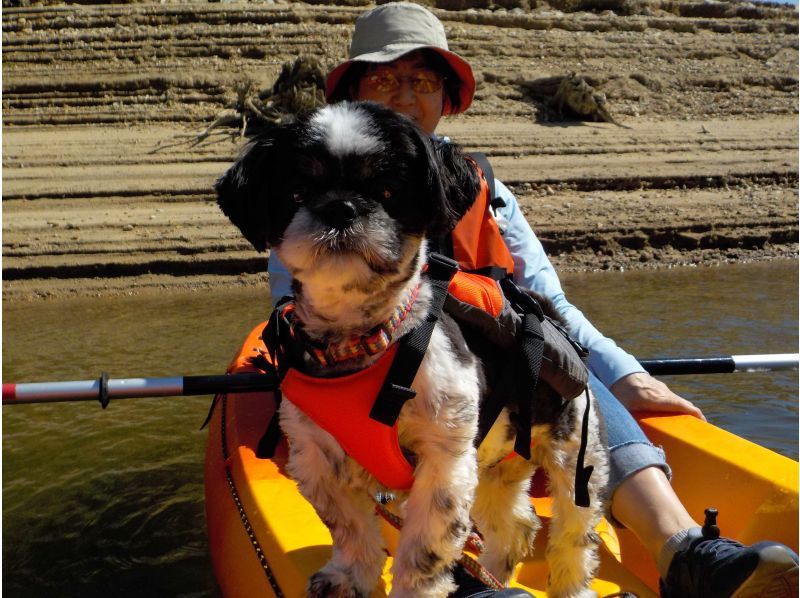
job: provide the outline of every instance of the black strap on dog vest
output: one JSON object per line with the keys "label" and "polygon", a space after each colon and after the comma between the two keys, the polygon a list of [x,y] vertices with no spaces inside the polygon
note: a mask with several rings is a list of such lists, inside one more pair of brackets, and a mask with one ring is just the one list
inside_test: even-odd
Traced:
{"label": "black strap on dog vest", "polygon": [[[505,295],[524,314],[522,327],[521,350],[525,357],[526,366],[523,366],[527,379],[524,384],[518,384],[515,388],[525,390],[526,384],[532,384],[528,387],[531,393],[537,386],[544,347],[544,338],[540,322],[545,318],[541,307],[534,299],[522,291],[510,280],[505,280],[500,282]],[[577,457],[575,477],[575,502],[577,506],[588,507],[590,503],[588,485],[594,466],[585,466],[584,462],[588,441],[588,430],[590,411],[590,394],[587,386],[585,393],[586,403],[581,422],[581,441]],[[530,429],[530,398],[526,399],[524,395],[518,395],[519,421],[514,449],[516,453],[525,458],[530,459],[530,446],[531,442]]]}
{"label": "black strap on dog vest", "polygon": [[520,356],[523,366],[521,370],[524,374],[524,382],[516,385],[517,402],[519,411],[519,419],[514,449],[516,453],[527,460],[531,459],[531,425],[532,421],[531,406],[531,395],[537,386],[544,348],[544,336],[540,321],[535,313],[526,313],[523,318],[520,342]]}
{"label": "black strap on dog vest", "polygon": [[[519,417],[516,428],[517,432],[514,449],[517,454],[526,459],[531,459],[531,410],[530,395],[538,383],[544,349],[544,337],[541,324],[544,316],[541,306],[530,296],[519,289],[511,280],[505,279],[500,283],[506,297],[523,316],[523,323],[521,328],[520,351],[519,356],[522,360],[520,371],[524,373],[524,379],[514,385],[519,412]],[[588,439],[588,431],[590,411],[590,394],[587,386],[585,391],[586,403],[581,422],[581,440],[576,462],[575,481],[575,502],[577,506],[584,507],[591,506],[588,486],[594,467],[584,465]]]}
{"label": "black strap on dog vest", "polygon": [[522,324],[518,332],[517,371],[524,377],[514,385],[515,398],[519,412],[519,418],[516,427],[517,432],[514,449],[516,453],[527,460],[531,459],[531,397],[538,384],[544,350],[544,336],[541,323],[544,318],[544,314],[540,305],[534,298],[523,292],[508,278],[500,283],[505,296],[512,304],[516,311],[522,315]]}
{"label": "black strap on dog vest", "polygon": [[389,426],[394,425],[405,402],[417,395],[411,386],[424,356],[434,329],[441,315],[448,293],[449,283],[458,270],[457,262],[440,254],[434,253],[428,256],[427,276],[432,290],[432,300],[426,319],[399,341],[398,350],[381,389],[374,402],[370,412],[370,418]]}
{"label": "black strap on dog vest", "polygon": [[582,419],[581,430],[581,442],[577,458],[575,478],[575,502],[577,506],[584,507],[590,507],[590,501],[588,485],[594,468],[594,465],[584,466],[584,459],[588,441],[588,430],[590,410],[590,392],[589,394],[588,384],[585,392],[586,398],[586,404]]}
{"label": "black strap on dog vest", "polygon": [[274,456],[276,448],[282,437],[282,433],[279,424],[279,410],[282,399],[280,385],[293,361],[302,359],[302,348],[292,336],[290,325],[284,316],[281,307],[293,298],[287,296],[280,300],[273,311],[262,333],[262,339],[271,357],[271,362],[264,367],[272,366],[276,373],[277,383],[274,391],[275,411],[265,432],[259,442],[256,452],[257,458],[270,458]]}

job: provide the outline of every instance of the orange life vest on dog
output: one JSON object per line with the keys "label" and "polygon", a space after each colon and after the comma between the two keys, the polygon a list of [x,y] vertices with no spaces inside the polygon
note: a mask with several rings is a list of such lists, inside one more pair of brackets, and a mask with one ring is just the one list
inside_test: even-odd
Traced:
{"label": "orange life vest on dog", "polygon": [[386,487],[399,490],[409,490],[413,483],[413,468],[401,451],[397,431],[397,423],[390,427],[369,417],[371,407],[382,386],[397,351],[397,345],[392,345],[389,350],[370,367],[345,376],[333,378],[322,378],[310,376],[292,368],[288,371],[281,385],[284,398],[294,404],[319,426],[334,437],[348,455],[354,459]]}
{"label": "orange life vest on dog", "polygon": [[[394,343],[377,361],[365,369],[341,377],[323,378],[307,375],[294,368],[289,368],[280,385],[284,398],[298,407],[320,427],[332,435],[347,453],[386,487],[397,490],[409,490],[414,481],[413,468],[400,448],[396,421],[390,426],[371,417],[371,411],[397,353],[398,345]],[[504,304],[503,295],[495,281],[478,275],[456,272],[448,286],[448,292],[461,301],[484,311],[496,318],[500,315]]]}
{"label": "orange life vest on dog", "polygon": [[[390,344],[383,355],[369,367],[344,376],[328,378],[310,376],[290,366],[291,358],[281,367],[280,360],[295,350],[304,350],[298,332],[284,314],[291,314],[293,307],[289,302],[276,310],[270,322],[281,320],[271,329],[283,331],[279,339],[268,327],[262,335],[283,378],[280,387],[285,399],[297,406],[315,423],[333,436],[347,453],[387,488],[408,491],[414,482],[413,468],[399,445],[397,422],[403,403],[415,395],[411,385],[427,345],[414,340],[410,345],[417,347],[411,351],[402,342]],[[520,316],[509,301],[507,284],[480,275],[459,271],[442,274],[442,265],[430,277],[435,303],[440,298],[438,314],[443,310],[491,341],[499,356],[519,343]],[[578,395],[586,385],[585,368],[575,345],[561,329],[539,312],[538,336],[540,363],[535,366],[536,371],[531,390],[535,389],[539,376],[561,396],[568,400]],[[504,403],[481,412],[479,440],[487,432]],[[530,436],[528,426],[523,426],[518,432],[519,445],[515,445],[515,451],[526,458],[530,457]],[[437,264],[444,258],[437,256]]]}

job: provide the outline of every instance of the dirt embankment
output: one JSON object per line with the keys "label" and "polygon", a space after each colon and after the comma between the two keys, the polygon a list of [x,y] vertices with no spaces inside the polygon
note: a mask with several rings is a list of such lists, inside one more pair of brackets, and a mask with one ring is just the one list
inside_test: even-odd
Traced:
{"label": "dirt embankment", "polygon": [[[511,0],[505,2],[437,0],[436,11],[445,24],[452,48],[472,62],[480,86],[469,114],[445,120],[440,130],[468,148],[489,153],[497,175],[516,192],[523,211],[560,269],[655,267],[798,256],[797,10],[773,5],[620,0],[571,2],[570,6]],[[3,14],[3,296],[6,300],[78,293],[137,292],[187,286],[264,283],[265,256],[254,253],[214,206],[211,185],[235,156],[241,139],[222,131],[193,146],[192,141],[232,100],[236,83],[250,78],[258,88],[269,87],[284,63],[303,53],[325,58],[328,66],[345,56],[352,23],[365,6],[276,2],[272,4],[145,4],[6,7]],[[629,129],[606,123],[562,122],[546,99],[554,79],[575,71],[606,95],[613,117]]]}

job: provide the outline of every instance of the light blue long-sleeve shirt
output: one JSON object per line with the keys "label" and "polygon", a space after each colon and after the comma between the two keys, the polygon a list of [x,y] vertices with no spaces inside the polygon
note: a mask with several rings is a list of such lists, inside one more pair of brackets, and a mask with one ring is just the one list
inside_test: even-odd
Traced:
{"label": "light blue long-sleeve shirt", "polygon": [[[515,267],[514,278],[518,285],[529,288],[550,299],[567,323],[570,333],[582,344],[590,350],[588,365],[606,387],[610,387],[614,382],[631,373],[645,371],[635,358],[623,350],[611,339],[606,337],[591,324],[584,314],[567,300],[557,275],[544,249],[519,208],[516,198],[504,184],[496,180],[496,194],[502,198],[506,205],[497,209],[495,215],[504,239],[512,255]],[[291,277],[276,255],[271,253],[268,265],[269,279],[273,306],[282,297],[291,293]]]}

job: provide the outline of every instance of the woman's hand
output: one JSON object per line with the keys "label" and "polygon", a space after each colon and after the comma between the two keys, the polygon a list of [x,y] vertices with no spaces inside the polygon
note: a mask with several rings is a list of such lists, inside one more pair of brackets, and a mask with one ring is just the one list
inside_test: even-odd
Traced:
{"label": "woman's hand", "polygon": [[674,393],[662,382],[645,373],[633,373],[620,379],[611,386],[610,390],[629,411],[650,411],[683,413],[691,415],[705,421],[702,411],[687,400]]}

